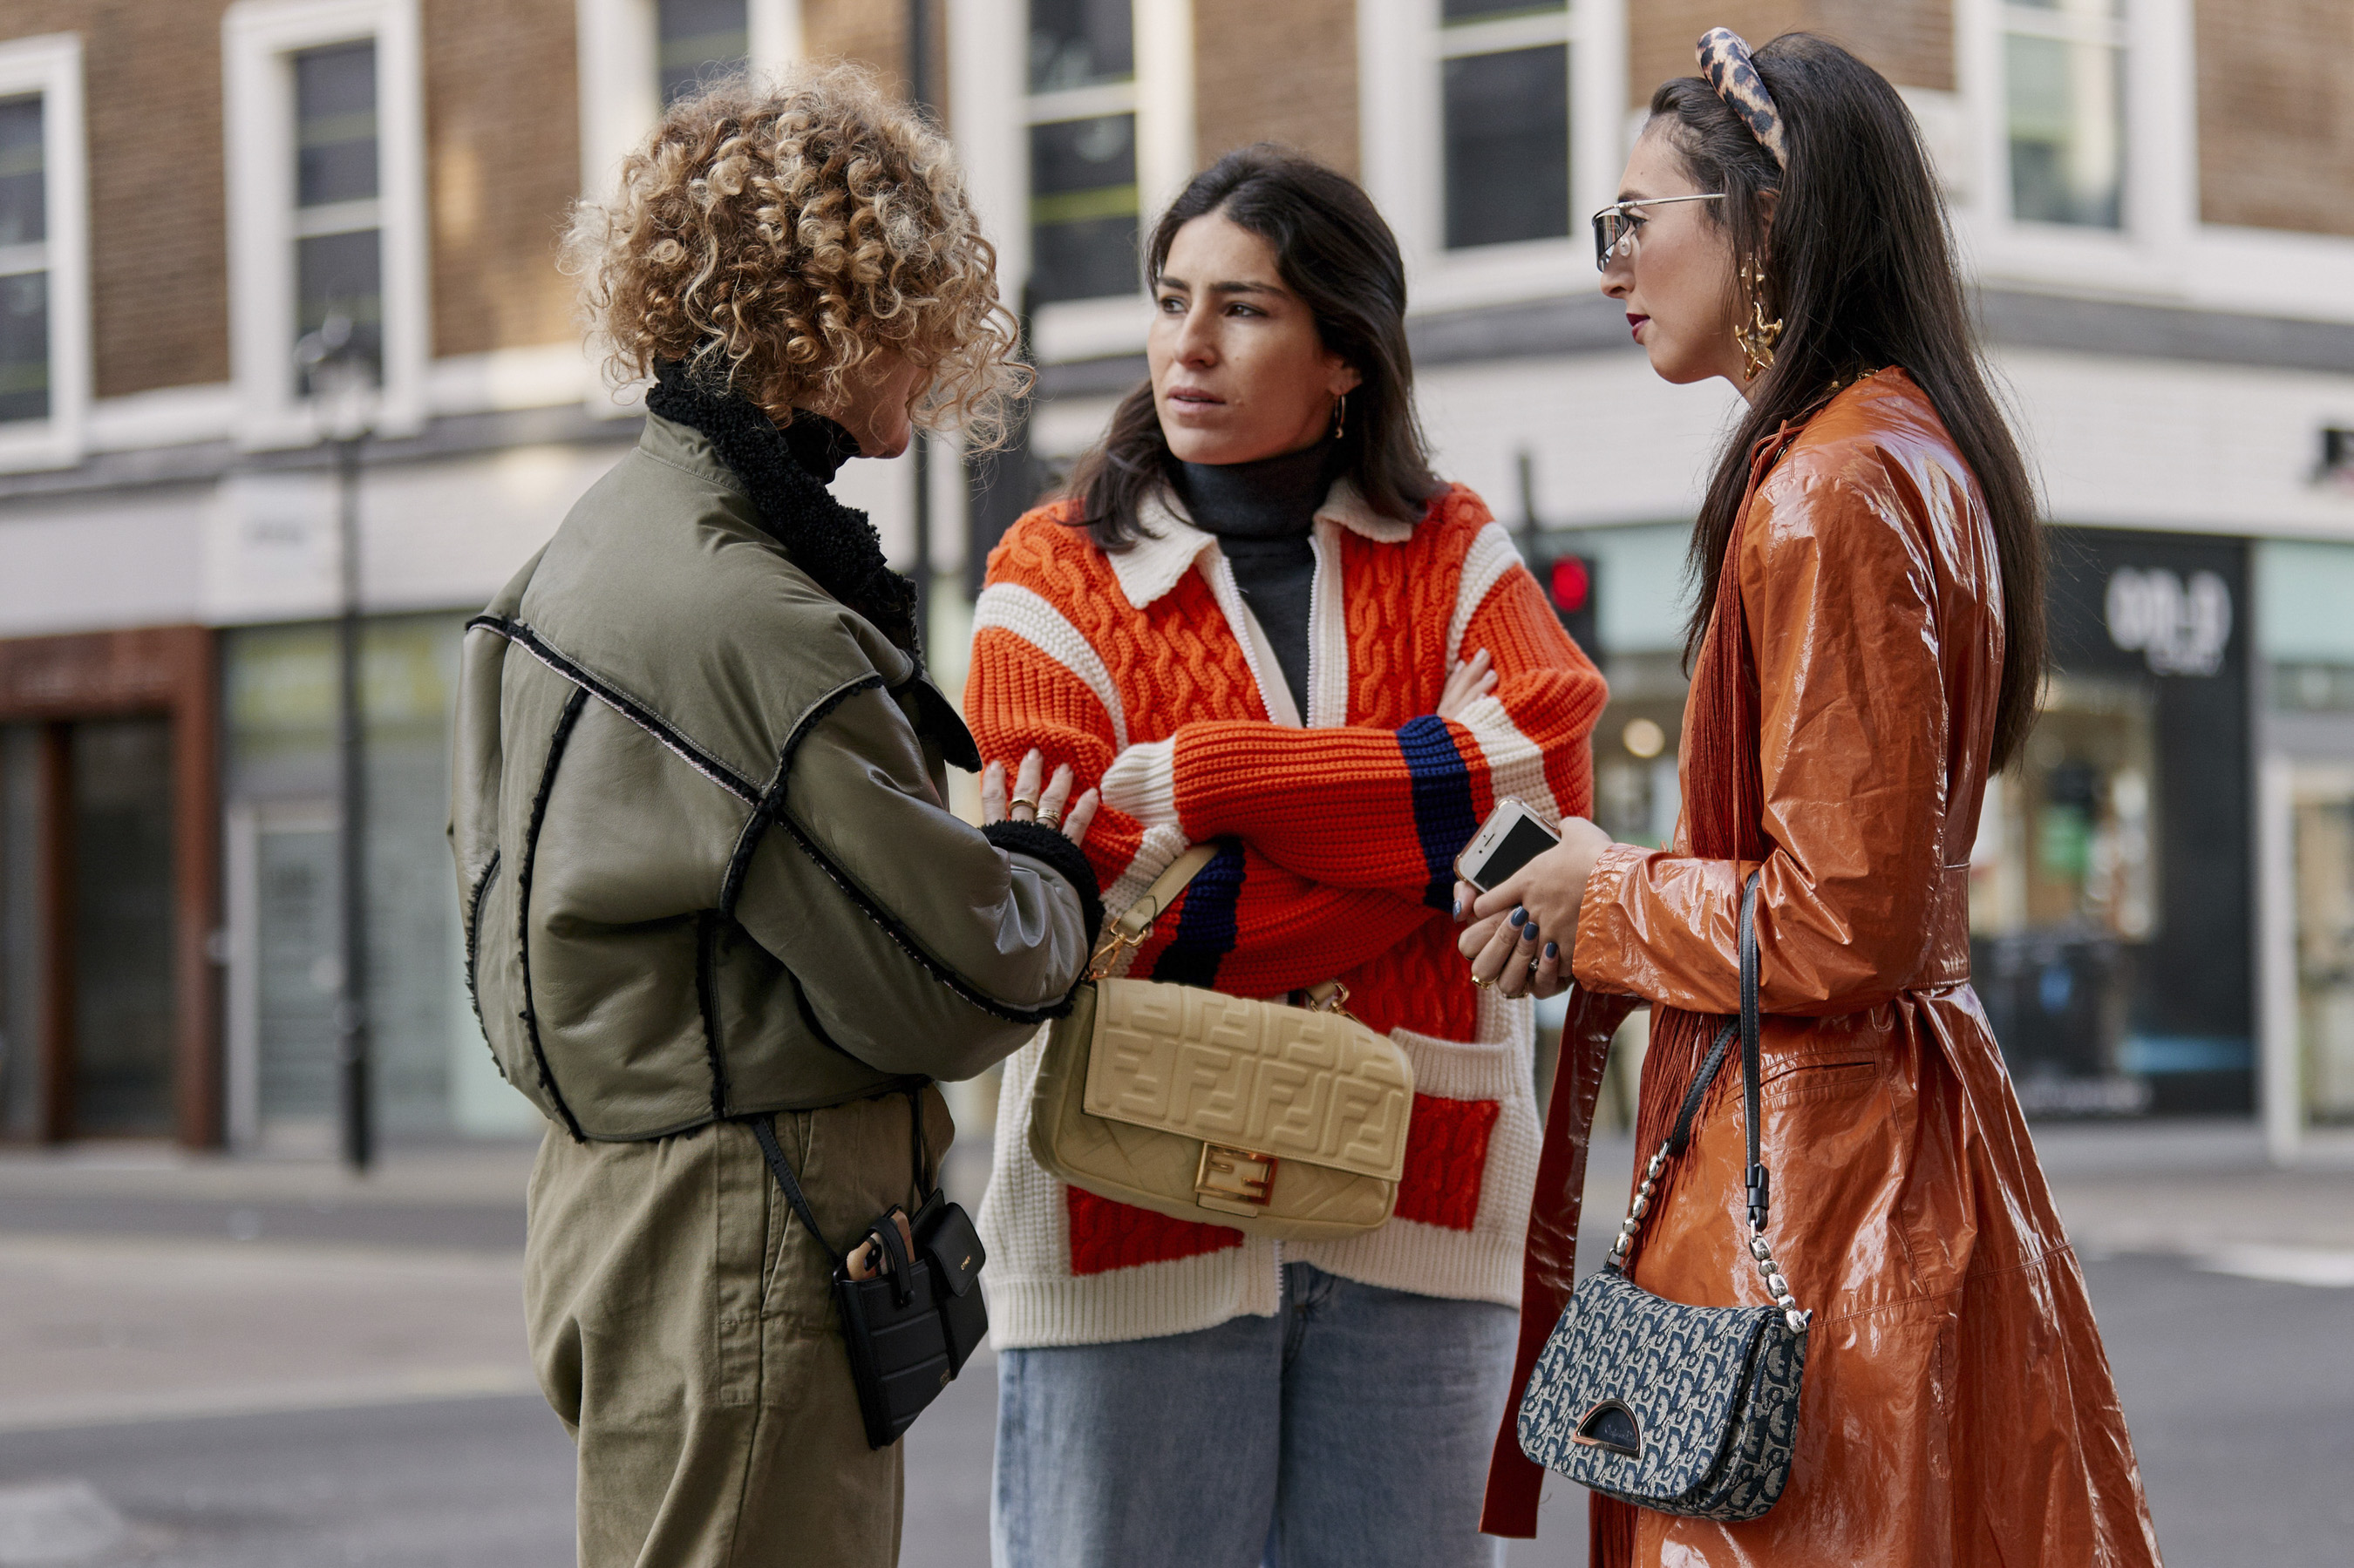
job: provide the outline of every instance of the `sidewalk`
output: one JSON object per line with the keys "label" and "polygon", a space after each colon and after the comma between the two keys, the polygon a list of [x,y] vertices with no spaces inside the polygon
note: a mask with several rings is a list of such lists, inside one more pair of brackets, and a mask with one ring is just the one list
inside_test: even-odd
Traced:
{"label": "sidewalk", "polygon": [[138,1197],[251,1203],[519,1206],[537,1141],[395,1148],[362,1177],[335,1161],[191,1152],[158,1141],[88,1142],[50,1150],[0,1150],[0,1201],[65,1196]]}
{"label": "sidewalk", "polygon": [[[2354,1287],[2354,1145],[2318,1140],[2306,1162],[2285,1171],[2267,1162],[2261,1131],[2251,1119],[2031,1123],[2037,1151],[2072,1241],[2085,1258],[2130,1255],[2181,1257],[2215,1271],[2296,1284]],[[1607,1238],[1627,1202],[1634,1151],[1630,1139],[1596,1139],[1589,1161],[1584,1228],[1587,1237]]]}
{"label": "sidewalk", "polygon": [[[201,1235],[520,1248],[523,1200],[534,1148],[524,1144],[398,1149],[361,1177],[333,1162],[191,1154],[161,1145],[99,1145],[0,1153],[0,1233]],[[2087,1254],[2145,1253],[2191,1255],[2222,1247],[2255,1245],[2354,1252],[2354,1143],[2317,1142],[2306,1162],[2289,1171],[2271,1167],[2253,1121],[2191,1119],[2138,1122],[2035,1124],[2031,1130],[2072,1237]],[[1629,1139],[1597,1138],[1588,1166],[1587,1229],[1608,1231],[1625,1202],[1634,1152]],[[967,1136],[952,1152],[948,1183],[969,1207],[977,1204],[988,1165],[985,1140]]]}

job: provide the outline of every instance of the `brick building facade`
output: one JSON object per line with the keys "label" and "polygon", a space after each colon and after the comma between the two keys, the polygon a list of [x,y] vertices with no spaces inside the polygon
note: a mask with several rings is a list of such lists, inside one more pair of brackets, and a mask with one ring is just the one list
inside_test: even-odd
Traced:
{"label": "brick building facade", "polygon": [[2354,1106],[2354,652],[2339,596],[2354,596],[2354,86],[2330,66],[2354,49],[2354,13],[2328,0],[17,0],[0,19],[0,1138],[170,1133],[194,1144],[316,1145],[333,1113],[333,617],[341,567],[333,474],[291,352],[324,310],[356,310],[381,379],[358,496],[368,748],[371,947],[380,1105],[393,1133],[517,1130],[464,1004],[440,841],[447,685],[456,630],[632,437],[634,420],[584,356],[555,248],[570,201],[600,185],[669,91],[728,65],[849,57],[906,91],[917,72],[961,147],[1044,372],[1026,453],[967,476],[949,452],[850,471],[897,556],[935,567],[934,641],[953,676],[970,563],[1142,374],[1138,232],[1195,168],[1252,140],[1297,145],[1360,178],[1389,214],[1409,258],[1423,410],[1443,467],[1525,524],[1530,550],[1592,566],[1591,624],[1617,699],[1596,740],[1611,828],[1657,837],[1672,811],[1681,534],[1727,408],[1717,394],[1658,385],[1594,283],[1583,216],[1609,198],[1641,105],[1708,26],[1829,33],[1903,89],[1940,164],[1995,357],[2040,467],[2066,583],[2052,613],[2063,662],[2039,754],[1990,812],[1978,876],[1981,980],[2031,1101],[2052,1112],[2262,1107],[2282,1150]]}

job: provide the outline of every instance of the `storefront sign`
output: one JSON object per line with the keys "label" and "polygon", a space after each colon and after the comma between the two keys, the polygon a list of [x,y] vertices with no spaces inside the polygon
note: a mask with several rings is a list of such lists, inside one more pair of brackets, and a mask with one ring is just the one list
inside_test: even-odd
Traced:
{"label": "storefront sign", "polygon": [[2220,670],[2232,629],[2232,607],[2229,585],[2213,571],[2196,571],[2186,581],[2170,569],[2120,567],[2109,577],[2105,593],[2105,622],[2111,641],[2119,650],[2142,652],[2152,673],[2211,677]]}

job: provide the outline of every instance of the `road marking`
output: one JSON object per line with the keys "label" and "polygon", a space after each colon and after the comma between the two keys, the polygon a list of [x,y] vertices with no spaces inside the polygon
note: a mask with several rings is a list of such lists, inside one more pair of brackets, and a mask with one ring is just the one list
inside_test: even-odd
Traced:
{"label": "road marking", "polygon": [[78,1563],[111,1552],[124,1543],[131,1533],[122,1515],[86,1480],[69,1479],[0,1487],[0,1565],[16,1568],[19,1565]]}
{"label": "road marking", "polygon": [[2219,1248],[2192,1257],[2193,1266],[2204,1271],[2262,1280],[2322,1287],[2354,1288],[2354,1251],[2273,1245],[2247,1244]]}

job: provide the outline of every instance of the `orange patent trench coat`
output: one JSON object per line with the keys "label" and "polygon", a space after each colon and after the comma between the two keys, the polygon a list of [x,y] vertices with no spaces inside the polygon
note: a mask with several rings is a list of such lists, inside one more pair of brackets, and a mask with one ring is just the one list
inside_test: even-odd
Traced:
{"label": "orange patent trench coat", "polygon": [[[1518,1453],[1513,1419],[1529,1367],[1571,1290],[1584,1148],[1608,1033],[1637,998],[1714,1015],[1736,1009],[1736,906],[1747,873],[1760,868],[1764,1159],[1772,1175],[1771,1243],[1801,1306],[1814,1309],[1792,1475],[1776,1506],[1760,1520],[1727,1524],[1638,1510],[1633,1561],[1643,1565],[2152,1565],[2158,1555],[2136,1461],[2077,1262],[2063,1234],[1986,1014],[1968,983],[1967,864],[1988,769],[2003,647],[2001,589],[1991,524],[1978,490],[1928,399],[1901,369],[1851,386],[1817,415],[1755,493],[1737,559],[1757,690],[1764,833],[1773,848],[1761,866],[1625,845],[1606,851],[1588,883],[1576,932],[1574,991],[1527,1260],[1521,1361],[1491,1473],[1485,1529],[1533,1535],[1539,1471]],[[1745,1250],[1744,1155],[1735,1057],[1671,1187],[1646,1221],[1632,1275],[1645,1290],[1685,1304],[1761,1304],[1769,1299]]]}

